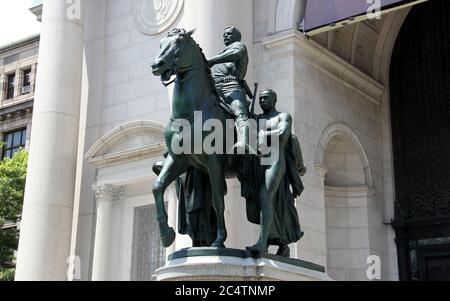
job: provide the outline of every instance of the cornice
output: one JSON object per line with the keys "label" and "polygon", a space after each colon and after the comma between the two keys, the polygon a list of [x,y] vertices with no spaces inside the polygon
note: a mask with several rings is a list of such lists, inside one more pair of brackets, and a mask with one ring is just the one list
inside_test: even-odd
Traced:
{"label": "cornice", "polygon": [[385,92],[385,86],[352,65],[348,62],[331,52],[313,40],[309,40],[297,30],[289,30],[266,38],[262,42],[266,48],[271,49],[291,44],[295,45],[295,55],[300,59],[311,66],[336,80],[346,87],[357,93],[376,105],[380,106],[383,93]]}
{"label": "cornice", "polygon": [[[133,121],[118,127],[110,131],[95,143],[85,156],[89,163],[93,164],[98,168],[109,166],[122,164],[127,162],[149,158],[156,157],[163,155],[166,150],[163,133],[165,126],[160,123],[149,121]],[[125,150],[117,150],[117,146],[121,145],[134,138],[139,136],[146,137],[150,136],[155,138],[155,143],[144,145]]]}
{"label": "cornice", "polygon": [[166,147],[164,143],[159,143],[154,145],[153,145],[131,150],[116,153],[102,156],[89,159],[89,163],[94,164],[97,168],[101,168],[109,166],[118,165],[132,161],[140,160],[155,157],[162,156],[166,150]]}

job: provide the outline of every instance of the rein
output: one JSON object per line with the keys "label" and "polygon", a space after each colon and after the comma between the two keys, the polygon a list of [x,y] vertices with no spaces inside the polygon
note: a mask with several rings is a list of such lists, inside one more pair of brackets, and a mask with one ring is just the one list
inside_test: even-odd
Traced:
{"label": "rein", "polygon": [[196,76],[198,74],[194,74],[186,78],[180,80],[179,78],[180,74],[204,67],[202,64],[190,67],[176,71],[179,60],[180,55],[178,54],[172,65],[171,72],[175,77],[174,79],[167,81],[162,81],[163,85],[167,87],[175,82],[177,83],[181,83],[192,78]]}
{"label": "rein", "polygon": [[185,69],[181,70],[183,71],[176,72],[176,73],[172,71],[172,73],[175,73],[175,74],[175,78],[171,80],[162,82],[165,87],[166,87],[174,83],[174,82],[179,83],[181,83],[190,79],[198,75],[196,74],[194,74],[188,77],[181,79],[179,79],[179,75],[193,70],[198,69],[202,67],[201,65],[197,65],[199,66],[195,66]]}

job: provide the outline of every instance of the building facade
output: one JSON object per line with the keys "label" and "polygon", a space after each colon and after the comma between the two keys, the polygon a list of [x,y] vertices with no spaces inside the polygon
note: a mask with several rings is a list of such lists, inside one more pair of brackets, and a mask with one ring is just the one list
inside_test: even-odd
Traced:
{"label": "building facade", "polygon": [[[171,92],[151,73],[150,66],[159,50],[159,42],[172,27],[197,28],[194,37],[208,58],[223,50],[222,33],[227,25],[239,26],[251,56],[247,81],[279,92],[278,110],[292,114],[294,132],[299,136],[308,172],[304,178],[305,191],[296,203],[305,237],[290,248],[293,257],[326,266],[328,275],[337,280],[367,280],[368,258],[380,258],[381,280],[448,279],[449,254],[449,197],[447,139],[450,129],[448,105],[449,61],[445,52],[449,46],[448,1],[432,0],[391,10],[378,19],[344,21],[344,26],[319,33],[308,38],[299,30],[308,0],[181,0],[151,1],[142,0],[76,1],[44,0],[41,48],[29,166],[16,276],[16,280],[151,280],[155,269],[163,265],[167,254],[190,245],[189,238],[179,235],[171,249],[161,249],[154,217],[155,208],[151,189],[155,176],[150,168],[164,153],[163,127],[170,117]],[[245,202],[240,196],[238,181],[229,181],[226,199],[227,247],[243,248],[257,240],[258,228],[248,223],[245,216]],[[171,225],[177,225],[175,189],[171,188],[166,196]]]}
{"label": "building facade", "polygon": [[36,74],[37,68],[40,36],[34,36],[5,46],[0,48],[0,79],[1,93],[0,97],[1,101],[0,108],[0,129],[1,141],[5,144],[2,148],[1,159],[12,156],[18,149],[23,148],[28,149],[31,132],[31,126]]}

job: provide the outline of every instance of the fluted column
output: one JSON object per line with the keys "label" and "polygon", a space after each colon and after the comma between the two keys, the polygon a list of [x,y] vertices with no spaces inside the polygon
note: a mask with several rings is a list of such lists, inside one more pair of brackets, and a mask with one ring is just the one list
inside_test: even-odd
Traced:
{"label": "fluted column", "polygon": [[80,104],[84,35],[83,21],[84,11],[84,0],[65,1],[59,0],[44,0],[39,62],[34,107],[33,121],[23,215],[17,263],[16,280],[67,280],[67,260],[70,253],[71,231],[73,210],[80,109]]}
{"label": "fluted column", "polygon": [[111,251],[112,230],[113,212],[113,203],[121,199],[124,192],[123,187],[121,187],[110,185],[102,185],[100,186],[94,186],[97,210],[97,215],[94,250],[92,280],[95,281],[108,281],[109,280],[109,255]]}

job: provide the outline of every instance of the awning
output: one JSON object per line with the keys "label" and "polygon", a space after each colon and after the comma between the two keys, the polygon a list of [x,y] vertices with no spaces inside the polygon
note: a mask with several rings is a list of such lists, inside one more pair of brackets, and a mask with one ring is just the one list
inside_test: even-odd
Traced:
{"label": "awning", "polygon": [[429,0],[307,0],[306,10],[304,19],[301,25],[301,30],[308,35],[311,36],[347,25],[365,20],[369,18],[368,12],[373,12],[372,7],[373,9],[375,3],[381,4],[381,13],[383,14],[406,7],[424,2]]}

